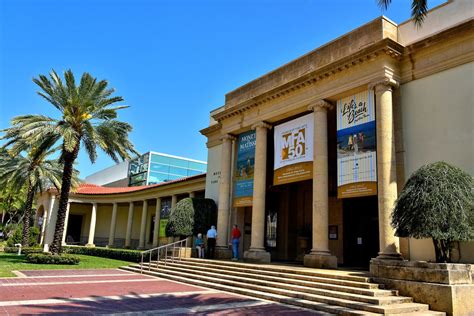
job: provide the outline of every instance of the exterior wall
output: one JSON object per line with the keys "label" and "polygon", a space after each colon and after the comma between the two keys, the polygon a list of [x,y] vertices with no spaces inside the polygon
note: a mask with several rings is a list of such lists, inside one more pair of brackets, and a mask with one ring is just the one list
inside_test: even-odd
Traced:
{"label": "exterior wall", "polygon": [[[90,175],[85,178],[85,182],[98,185],[105,185],[109,184],[125,179],[129,180],[127,179],[128,169],[128,161],[125,161]],[[129,185],[127,183],[125,186]]]}
{"label": "exterior wall", "polygon": [[206,179],[205,197],[213,199],[218,204],[219,188],[219,183],[221,164],[221,151],[222,145],[217,145],[212,147],[208,148],[208,159]]}
{"label": "exterior wall", "polygon": [[[474,87],[474,64],[473,62],[401,85],[400,92],[403,120],[403,133],[405,152],[405,175],[406,179],[421,166],[428,163],[442,160],[457,166],[474,176],[474,131],[473,124],[474,114],[473,110],[474,98],[472,87]],[[422,240],[410,239],[410,260],[435,260],[434,248],[430,239]],[[461,262],[474,262],[474,242],[461,243]]]}

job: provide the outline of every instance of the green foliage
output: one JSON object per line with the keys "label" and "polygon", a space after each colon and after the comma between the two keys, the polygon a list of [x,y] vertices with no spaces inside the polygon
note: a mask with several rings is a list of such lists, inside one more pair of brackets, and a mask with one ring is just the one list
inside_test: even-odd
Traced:
{"label": "green foliage", "polygon": [[29,254],[26,256],[26,260],[28,263],[41,264],[49,264],[70,265],[75,265],[79,264],[80,260],[79,256],[75,256],[66,254],[59,255],[47,254],[32,253],[34,254]]}
{"label": "green foliage", "polygon": [[[12,236],[7,239],[7,246],[10,247],[15,247],[15,244],[22,244],[23,234],[23,227],[21,224],[17,225],[15,230]],[[34,247],[38,246],[38,237],[40,233],[39,229],[36,227],[32,227],[30,228],[29,239],[29,243],[26,247]]]}
{"label": "green foliage", "polygon": [[400,237],[432,238],[434,243],[437,262],[449,262],[452,242],[470,240],[474,239],[474,182],[472,176],[458,168],[443,162],[437,162],[422,167],[415,172],[408,180],[404,188],[397,199],[392,218],[392,225],[396,231],[396,235]]}
{"label": "green foliage", "polygon": [[93,256],[126,261],[133,262],[140,262],[141,258],[141,251],[136,250],[120,249],[111,248],[95,247],[73,246],[65,246],[63,248],[65,253],[70,254],[76,254]]}
{"label": "green foliage", "polygon": [[166,236],[181,237],[190,236],[205,232],[209,229],[211,225],[215,225],[217,220],[217,208],[215,203],[212,199],[194,198],[186,198],[177,203],[176,208],[171,210],[169,219],[166,228]]}
{"label": "green foliage", "polygon": [[[33,253],[42,253],[43,251],[43,249],[38,247],[25,247],[21,249],[21,254],[25,255]],[[18,253],[18,248],[16,247],[5,247],[4,250],[5,253]]]}

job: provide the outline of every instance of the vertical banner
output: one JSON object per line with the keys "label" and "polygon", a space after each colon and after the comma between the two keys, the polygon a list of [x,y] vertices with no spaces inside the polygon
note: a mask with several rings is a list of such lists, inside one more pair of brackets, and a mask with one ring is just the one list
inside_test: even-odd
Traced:
{"label": "vertical banner", "polygon": [[238,138],[236,164],[234,174],[234,184],[233,207],[239,207],[250,206],[252,205],[253,191],[253,185],[254,169],[255,157],[256,135],[255,131],[249,131],[239,135]]}
{"label": "vertical banner", "polygon": [[375,101],[373,91],[368,90],[342,99],[337,101],[337,172],[338,198],[344,198],[377,195],[376,143]]}
{"label": "vertical banner", "polygon": [[273,184],[278,185],[312,179],[313,171],[313,148],[314,118],[312,113],[274,127],[274,177]]}

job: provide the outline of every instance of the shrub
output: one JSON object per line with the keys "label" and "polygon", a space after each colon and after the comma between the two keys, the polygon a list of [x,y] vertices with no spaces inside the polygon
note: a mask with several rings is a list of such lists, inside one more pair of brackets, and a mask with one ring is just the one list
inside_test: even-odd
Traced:
{"label": "shrub", "polygon": [[474,194],[473,190],[474,184],[472,176],[463,171],[444,162],[437,162],[422,167],[412,174],[397,199],[392,218],[392,224],[396,231],[396,235],[400,237],[432,238],[437,262],[450,262],[450,253],[453,246],[453,242],[458,241],[470,240],[474,238]]}
{"label": "shrub", "polygon": [[[43,249],[38,247],[23,247],[21,253],[25,255],[33,253],[42,253],[43,251]],[[18,251],[18,247],[5,247],[4,250],[5,253],[17,253]]]}
{"label": "shrub", "polygon": [[55,264],[74,265],[78,264],[80,262],[80,258],[77,256],[70,255],[66,254],[59,255],[45,254],[40,254],[34,253],[26,256],[26,261],[30,263],[39,264]]}
{"label": "shrub", "polygon": [[95,247],[73,246],[63,246],[63,252],[69,254],[77,254],[93,256],[101,257],[120,260],[132,262],[141,262],[141,251],[135,250],[121,249],[111,248]]}
{"label": "shrub", "polygon": [[[22,233],[23,225],[19,224],[16,228],[12,236],[7,239],[7,246],[10,247],[15,247],[15,244],[22,244]],[[38,237],[40,233],[39,229],[36,227],[30,227],[29,242],[28,247],[34,247],[38,246]]]}
{"label": "shrub", "polygon": [[171,210],[170,216],[166,228],[166,235],[170,237],[185,237],[195,235],[207,231],[211,225],[215,224],[217,220],[217,208],[215,203],[212,199],[198,198],[186,198],[177,203],[175,208]]}

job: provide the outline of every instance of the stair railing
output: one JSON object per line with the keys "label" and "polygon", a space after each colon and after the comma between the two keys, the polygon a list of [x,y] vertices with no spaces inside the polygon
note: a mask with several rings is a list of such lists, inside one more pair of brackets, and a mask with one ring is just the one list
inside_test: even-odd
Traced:
{"label": "stair railing", "polygon": [[[158,268],[160,260],[164,258],[164,264],[166,265],[169,256],[171,261],[177,260],[181,261],[181,257],[185,256],[186,252],[187,244],[187,238],[182,240],[171,243],[154,248],[141,252],[140,272],[143,273],[144,260],[148,259],[148,270],[151,270],[151,266],[153,254],[156,252],[156,267]],[[171,256],[167,255],[171,249]],[[182,250],[184,245],[184,251]],[[177,251],[178,255],[175,255]]]}

